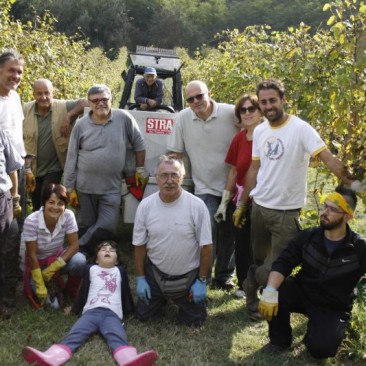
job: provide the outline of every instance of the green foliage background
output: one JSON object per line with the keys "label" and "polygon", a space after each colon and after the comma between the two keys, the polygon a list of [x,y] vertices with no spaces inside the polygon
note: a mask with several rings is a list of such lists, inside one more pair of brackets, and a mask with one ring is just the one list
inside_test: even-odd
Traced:
{"label": "green foliage background", "polygon": [[23,80],[18,90],[24,103],[32,99],[32,83],[40,77],[51,79],[56,89],[56,97],[69,99],[83,97],[91,85],[95,83],[106,83],[115,93],[119,90],[121,82],[120,74],[124,67],[127,57],[127,48],[121,48],[117,58],[113,61],[107,58],[103,50],[99,48],[89,48],[89,42],[77,35],[70,36],[54,31],[55,19],[48,12],[41,18],[37,17],[36,22],[28,22],[24,24],[11,18],[10,9],[15,0],[0,0],[0,51],[9,48],[14,48],[20,51],[25,59],[25,68]]}

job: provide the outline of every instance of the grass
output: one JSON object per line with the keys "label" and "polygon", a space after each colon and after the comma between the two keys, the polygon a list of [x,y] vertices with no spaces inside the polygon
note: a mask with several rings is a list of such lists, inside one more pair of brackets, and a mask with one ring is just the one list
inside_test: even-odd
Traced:
{"label": "grass", "polygon": [[[233,292],[229,293],[215,289],[209,289],[208,318],[204,326],[198,329],[192,329],[178,324],[176,320],[176,308],[169,304],[164,308],[160,318],[143,324],[131,316],[124,320],[129,342],[142,352],[152,348],[159,353],[158,366],[219,366],[250,365],[256,366],[309,365],[365,365],[366,345],[366,290],[361,288],[358,300],[355,305],[351,324],[347,336],[335,358],[317,361],[306,352],[302,340],[306,327],[306,319],[300,315],[293,315],[292,320],[294,339],[292,350],[283,354],[270,356],[259,353],[260,348],[268,342],[267,327],[266,322],[252,323],[245,313],[245,301],[236,299]],[[29,303],[20,293],[20,283],[17,309],[10,320],[0,322],[0,366],[25,365],[20,355],[23,346],[29,345],[41,350],[46,350],[51,344],[59,342],[67,333],[76,320],[76,316],[68,316],[56,310],[48,310],[34,311]],[[103,366],[114,365],[114,361],[106,344],[100,336],[94,336],[74,354],[68,365]],[[131,284],[134,294],[133,249],[131,242],[131,225],[120,225],[117,235],[123,260],[128,264]],[[360,208],[358,220],[354,224],[365,231],[363,207]],[[314,189],[310,183],[309,190]]]}

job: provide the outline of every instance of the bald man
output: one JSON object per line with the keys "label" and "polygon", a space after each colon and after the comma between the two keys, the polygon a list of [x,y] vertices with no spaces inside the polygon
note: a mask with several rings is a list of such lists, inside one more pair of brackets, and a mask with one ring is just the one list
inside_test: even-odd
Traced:
{"label": "bald man", "polygon": [[87,99],[71,100],[72,101],[53,99],[54,89],[51,81],[47,79],[40,79],[34,82],[33,90],[34,101],[26,103],[23,108],[24,118],[23,132],[26,151],[30,154],[36,155],[36,159],[32,160],[31,167],[27,167],[27,191],[31,193],[33,207],[33,211],[39,210],[41,203],[41,193],[44,186],[49,183],[60,183],[66,158],[70,130],[73,123],[79,115],[83,113],[84,107],[87,106]]}
{"label": "bald man", "polygon": [[214,256],[216,256],[215,275],[214,285],[225,290],[230,290],[234,288],[233,278],[234,266],[233,256],[234,250],[234,242],[230,220],[219,224],[215,223],[214,216],[221,201],[229,169],[229,165],[224,162],[233,136],[238,132],[233,105],[218,103],[211,98],[211,94],[206,84],[198,79],[188,83],[185,90],[186,100],[189,107],[178,113],[167,147],[168,151],[173,152],[180,158],[185,150],[191,162],[192,176],[195,187],[195,195],[204,201],[210,213],[212,232],[214,243]]}

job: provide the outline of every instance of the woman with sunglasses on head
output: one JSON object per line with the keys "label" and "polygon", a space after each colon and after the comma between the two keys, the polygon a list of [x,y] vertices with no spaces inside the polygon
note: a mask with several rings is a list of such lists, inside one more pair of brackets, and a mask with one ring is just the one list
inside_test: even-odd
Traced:
{"label": "woman with sunglasses on head", "polygon": [[[252,159],[252,141],[254,128],[261,122],[263,118],[259,106],[257,96],[249,94],[245,94],[240,97],[235,106],[235,114],[241,124],[242,131],[235,135],[232,141],[226,157],[225,162],[231,166],[227,179],[221,202],[215,215],[216,222],[231,220],[234,209],[243,189],[243,181]],[[235,258],[236,272],[239,288],[236,292],[236,296],[240,298],[245,296],[242,286],[242,284],[245,279],[250,265],[253,261],[252,251],[250,241],[250,210],[248,210],[245,225],[240,229],[233,226],[235,241]]]}
{"label": "woman with sunglasses on head", "polygon": [[[26,252],[24,278],[24,289],[27,296],[36,308],[42,306],[47,302],[57,309],[60,304],[56,296],[64,288],[62,274],[68,274],[68,280],[65,288],[73,298],[76,294],[83,269],[86,262],[85,256],[79,252],[78,235],[78,228],[74,213],[66,207],[69,201],[67,190],[63,185],[50,183],[44,187],[41,197],[41,208],[27,217],[24,224],[22,239],[26,246]],[[65,238],[67,244],[64,248]]]}

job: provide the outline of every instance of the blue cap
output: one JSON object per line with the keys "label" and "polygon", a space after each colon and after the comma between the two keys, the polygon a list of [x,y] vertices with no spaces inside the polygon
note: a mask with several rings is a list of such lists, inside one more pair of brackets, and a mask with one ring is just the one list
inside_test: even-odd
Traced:
{"label": "blue cap", "polygon": [[156,69],[152,67],[146,67],[144,71],[144,74],[150,74],[157,75]]}

